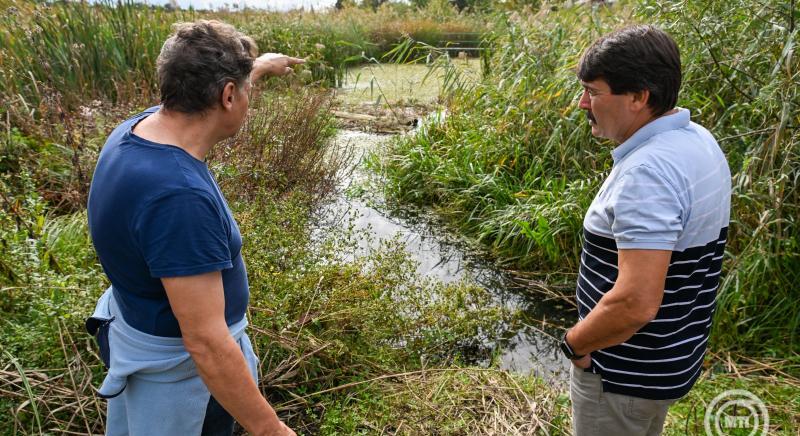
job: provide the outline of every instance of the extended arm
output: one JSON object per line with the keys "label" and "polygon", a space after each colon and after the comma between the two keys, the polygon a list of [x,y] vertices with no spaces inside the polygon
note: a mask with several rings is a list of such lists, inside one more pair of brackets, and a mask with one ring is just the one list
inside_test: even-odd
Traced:
{"label": "extended arm", "polygon": [[297,65],[305,63],[305,59],[296,58],[274,53],[266,53],[257,58],[254,62],[250,77],[251,82],[254,83],[264,76],[281,76],[289,74],[293,71],[291,67]]}
{"label": "extended arm", "polygon": [[162,279],[172,309],[179,323],[185,346],[195,362],[201,377],[216,400],[250,433],[256,435],[295,435],[292,431],[281,422],[272,408],[260,393],[249,371],[241,350],[230,334],[224,316],[225,301],[221,275],[218,271],[193,276],[166,278]]}
{"label": "extended arm", "polygon": [[618,262],[619,274],[614,286],[600,300],[587,316],[573,327],[567,334],[567,341],[577,355],[588,355],[574,363],[581,367],[588,367],[590,361],[588,354],[596,350],[620,344],[628,339],[656,316],[662,301],[666,276],[672,252],[664,250],[619,249],[618,254]]}

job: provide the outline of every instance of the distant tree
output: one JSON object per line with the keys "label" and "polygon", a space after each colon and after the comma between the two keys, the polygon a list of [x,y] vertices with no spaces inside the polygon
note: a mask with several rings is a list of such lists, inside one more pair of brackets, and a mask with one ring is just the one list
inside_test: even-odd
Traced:
{"label": "distant tree", "polygon": [[337,0],[335,6],[336,9],[339,10],[350,8],[358,7],[358,4],[353,0]]}
{"label": "distant tree", "polygon": [[371,8],[375,12],[380,6],[388,1],[389,0],[363,0],[362,5],[362,6]]}
{"label": "distant tree", "polygon": [[461,11],[469,7],[469,8],[474,9],[473,6],[476,2],[475,0],[450,0],[450,3],[454,6],[460,11]]}

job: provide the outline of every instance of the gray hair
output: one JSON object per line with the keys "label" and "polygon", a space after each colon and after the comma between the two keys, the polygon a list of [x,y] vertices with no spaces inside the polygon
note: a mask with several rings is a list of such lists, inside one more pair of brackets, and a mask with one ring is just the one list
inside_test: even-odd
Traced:
{"label": "gray hair", "polygon": [[163,108],[191,114],[204,112],[216,104],[223,89],[227,83],[232,82],[242,87],[249,76],[258,52],[257,47],[253,39],[237,31],[233,26],[214,20],[199,20],[193,23],[179,23],[174,25],[175,32],[166,40],[157,61],[157,70],[161,102]]}

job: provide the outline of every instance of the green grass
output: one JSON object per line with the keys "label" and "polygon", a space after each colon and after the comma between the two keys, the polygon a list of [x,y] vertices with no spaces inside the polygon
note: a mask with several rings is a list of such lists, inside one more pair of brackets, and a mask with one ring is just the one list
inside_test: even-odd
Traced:
{"label": "green grass", "polygon": [[[346,401],[350,394],[343,390],[337,395],[315,395],[307,401],[297,401],[298,397],[384,375],[455,364],[462,360],[460,349],[479,349],[496,341],[508,315],[491,303],[491,296],[484,289],[463,284],[443,285],[418,278],[402,247],[393,243],[354,263],[336,261],[343,250],[353,250],[357,235],[332,235],[321,247],[309,244],[308,207],[300,197],[277,201],[270,197],[257,197],[253,202],[235,204],[235,213],[247,243],[243,251],[247,264],[251,289],[250,336],[263,363],[262,386],[272,403],[283,410],[283,416],[299,428],[316,425],[321,420],[330,430],[337,420],[325,413],[316,418],[307,415],[309,409],[325,412],[331,403]],[[0,435],[16,427],[21,434],[37,434],[39,426],[49,431],[58,428],[77,431],[87,427],[99,433],[103,408],[97,408],[90,383],[96,385],[102,376],[100,365],[82,325],[104,285],[96,259],[86,264],[81,254],[91,252],[84,213],[46,222],[41,245],[53,244],[53,251],[71,247],[59,263],[73,274],[65,275],[46,262],[47,255],[39,249],[26,258],[40,275],[31,282],[23,280],[3,285],[3,328],[0,345],[4,350],[2,365],[17,361],[20,369],[0,376],[2,414]],[[23,386],[14,381],[18,372],[26,374],[25,382],[36,373],[45,376]],[[86,416],[68,419],[79,411],[71,396],[79,400]],[[70,385],[68,376],[79,378],[78,389]],[[66,352],[76,345],[77,356]],[[90,282],[78,282],[76,278],[85,276]],[[88,364],[91,372],[78,370]],[[52,391],[68,392],[58,396]]]}
{"label": "green grass", "polygon": [[[434,64],[429,66],[423,63],[407,64],[378,63],[373,65],[368,63],[357,67],[349,68],[346,73],[341,87],[337,92],[337,99],[347,106],[355,106],[368,104],[398,106],[415,104],[430,105],[437,103],[440,97],[445,92],[444,85],[446,72]],[[475,58],[466,59],[452,59],[453,66],[473,83],[480,81],[480,60]]]}

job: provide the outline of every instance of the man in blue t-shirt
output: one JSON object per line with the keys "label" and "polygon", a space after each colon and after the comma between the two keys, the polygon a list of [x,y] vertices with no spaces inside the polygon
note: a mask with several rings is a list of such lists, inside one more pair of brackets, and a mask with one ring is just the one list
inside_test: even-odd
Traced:
{"label": "man in blue t-shirt", "polygon": [[179,24],[163,47],[157,62],[161,104],[120,124],[109,137],[101,153],[90,189],[88,213],[91,236],[102,265],[112,284],[87,325],[97,335],[109,372],[99,392],[109,399],[107,434],[232,434],[233,417],[252,435],[294,435],[260,394],[254,379],[257,363],[244,329],[249,294],[247,276],[241,253],[242,239],[236,222],[204,160],[213,145],[236,134],[246,117],[251,84],[265,75],[284,75],[303,60],[269,53],[258,58],[255,42],[228,25],[214,21]]}

